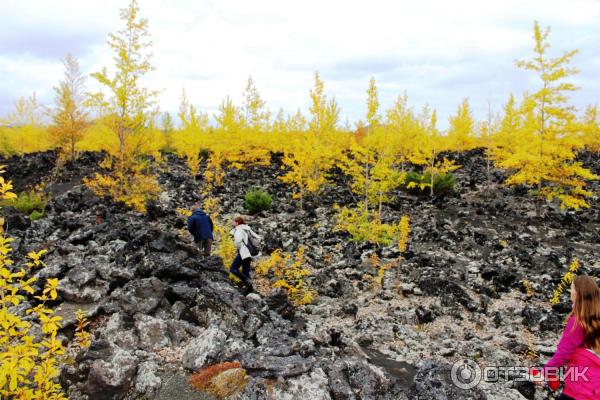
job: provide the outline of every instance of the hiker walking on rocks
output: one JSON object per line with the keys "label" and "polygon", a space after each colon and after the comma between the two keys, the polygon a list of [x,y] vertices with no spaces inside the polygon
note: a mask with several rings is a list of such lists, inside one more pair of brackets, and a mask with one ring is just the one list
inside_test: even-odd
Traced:
{"label": "hiker walking on rocks", "polygon": [[600,290],[594,279],[584,275],[575,277],[571,286],[571,298],[573,305],[573,310],[569,317],[555,354],[544,367],[542,371],[544,379],[553,391],[559,388],[560,382],[557,376],[557,370],[564,366],[568,366],[564,378],[564,388],[560,400],[585,400],[600,399]]}
{"label": "hiker walking on rocks", "polygon": [[[250,269],[252,257],[258,255],[259,251],[257,243],[260,241],[260,237],[247,225],[242,217],[239,216],[234,219],[234,227],[231,232],[234,238],[234,243],[237,250],[237,254],[230,267],[230,272],[241,280],[245,286],[248,293],[252,291],[253,289],[250,279]],[[242,270],[240,273],[240,266]]]}
{"label": "hiker walking on rocks", "polygon": [[210,255],[213,238],[213,232],[214,226],[211,218],[202,209],[197,208],[188,219],[187,223],[188,231],[193,235],[195,243],[197,243],[200,249],[202,255],[206,257]]}

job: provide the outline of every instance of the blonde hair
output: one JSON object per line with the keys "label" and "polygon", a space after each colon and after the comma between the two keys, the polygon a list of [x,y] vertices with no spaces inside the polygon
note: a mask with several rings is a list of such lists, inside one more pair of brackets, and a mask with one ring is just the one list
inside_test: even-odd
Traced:
{"label": "blonde hair", "polygon": [[573,314],[579,324],[584,330],[585,335],[584,346],[600,354],[600,289],[595,280],[588,276],[584,275],[574,277],[573,284],[576,292],[576,296],[572,315]]}

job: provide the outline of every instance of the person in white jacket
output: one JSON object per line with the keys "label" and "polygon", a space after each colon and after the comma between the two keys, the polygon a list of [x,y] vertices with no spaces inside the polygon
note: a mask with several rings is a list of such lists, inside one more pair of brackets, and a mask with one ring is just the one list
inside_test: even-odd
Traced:
{"label": "person in white jacket", "polygon": [[[230,272],[241,280],[245,285],[247,292],[252,292],[252,285],[250,279],[250,269],[252,257],[247,245],[250,238],[250,234],[256,235],[248,225],[247,225],[242,217],[239,216],[234,219],[234,227],[231,232],[234,238],[234,243],[237,250],[237,254],[230,267]],[[242,267],[242,271],[240,272],[240,267]]]}

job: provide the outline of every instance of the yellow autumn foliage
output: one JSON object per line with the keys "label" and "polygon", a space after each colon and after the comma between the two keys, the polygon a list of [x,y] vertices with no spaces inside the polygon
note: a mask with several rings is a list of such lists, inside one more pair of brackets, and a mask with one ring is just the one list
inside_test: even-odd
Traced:
{"label": "yellow autumn foliage", "polygon": [[[34,269],[44,267],[43,256],[46,250],[28,252],[28,260],[24,266],[16,267],[10,256],[12,238],[7,237],[0,224],[0,398],[61,400],[66,398],[57,379],[60,373],[59,358],[65,353],[62,344],[56,337],[62,321],[46,303],[57,298],[58,279],[54,278],[47,279],[41,293],[36,295],[33,285],[38,279],[31,276]],[[0,199],[14,198],[10,182],[5,182],[2,178],[0,189]],[[41,328],[41,337],[37,339],[34,333],[36,324]],[[36,304],[23,309],[18,307],[25,302]]]}
{"label": "yellow autumn foliage", "polygon": [[316,296],[316,292],[306,283],[305,278],[312,275],[304,256],[305,248],[302,244],[295,254],[285,253],[279,249],[275,250],[269,257],[259,262],[256,268],[256,273],[272,281],[270,285],[274,288],[283,288],[287,291],[290,301],[297,306],[309,304],[313,302]]}

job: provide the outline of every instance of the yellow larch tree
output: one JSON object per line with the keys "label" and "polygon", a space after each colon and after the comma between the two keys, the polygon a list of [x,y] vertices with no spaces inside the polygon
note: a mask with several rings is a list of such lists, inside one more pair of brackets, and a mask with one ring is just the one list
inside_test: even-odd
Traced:
{"label": "yellow larch tree", "polygon": [[600,153],[600,131],[599,114],[598,109],[596,105],[589,105],[586,110],[581,122],[582,126],[582,140],[588,150],[596,153]]}
{"label": "yellow larch tree", "polygon": [[491,154],[493,147],[495,137],[500,130],[500,122],[498,116],[493,113],[491,100],[488,98],[487,106],[488,110],[487,111],[486,120],[479,123],[478,126],[480,144],[484,147],[486,155],[486,177],[487,185],[489,185],[491,180],[491,172],[492,160]]}
{"label": "yellow larch tree", "polygon": [[79,141],[83,138],[85,131],[89,125],[89,119],[88,114],[83,105],[84,100],[85,80],[81,73],[78,62],[70,53],[64,60],[65,72],[64,80],[60,82],[59,86],[55,88],[55,107],[51,114],[53,124],[49,127],[48,132],[55,146],[59,148],[63,154],[69,157],[71,162],[75,161],[76,155],[76,147]]}
{"label": "yellow larch tree", "polygon": [[23,154],[38,151],[42,151],[50,149],[53,147],[46,130],[42,124],[42,119],[44,112],[44,108],[38,101],[35,92],[30,97],[21,97],[14,102],[14,111],[10,113],[7,117],[0,122],[8,125],[2,131],[2,145],[1,152],[7,154]]}
{"label": "yellow larch tree", "polygon": [[510,94],[509,98],[503,109],[503,113],[498,130],[492,135],[492,139],[486,150],[489,158],[496,162],[497,157],[501,157],[507,149],[511,149],[517,147],[517,135],[522,126],[522,115],[519,111],[519,106],[516,102],[513,94]]}
{"label": "yellow larch tree", "polygon": [[208,146],[205,132],[208,128],[209,119],[206,113],[199,112],[195,106],[189,102],[185,89],[183,89],[181,94],[179,111],[178,116],[182,127],[173,135],[173,145],[178,155],[185,157],[188,166],[193,177],[198,173],[199,167],[199,154],[203,146]]}
{"label": "yellow larch tree", "polygon": [[334,97],[328,101],[327,97],[324,93],[324,84],[320,77],[319,73],[315,71],[315,83],[313,89],[310,90],[311,105],[309,109],[312,118],[309,123],[309,130],[314,134],[318,136],[329,134],[336,131],[339,120],[340,109]]}
{"label": "yellow larch tree", "polygon": [[425,174],[429,174],[429,181],[420,183],[421,189],[429,188],[430,196],[434,196],[434,183],[437,176],[451,172],[458,168],[454,163],[447,160],[448,159],[439,160],[439,154],[450,147],[448,144],[448,137],[441,135],[437,127],[437,115],[436,110],[432,110],[426,105],[423,109],[418,118],[419,133],[416,140],[416,144],[411,155],[411,162],[417,165],[423,165]]}
{"label": "yellow larch tree", "polygon": [[[496,153],[497,165],[512,172],[506,183],[510,185],[524,184],[534,186],[536,195],[549,201],[556,199],[560,202],[561,208],[573,208],[590,207],[585,199],[592,194],[584,189],[587,180],[599,178],[573,159],[584,144],[578,136],[575,109],[568,102],[568,93],[578,89],[572,84],[564,80],[578,71],[568,65],[578,50],[569,51],[554,59],[547,56],[549,28],[542,30],[536,21],[534,25],[534,56],[530,61],[517,61],[517,66],[536,73],[541,81],[541,87],[533,93],[525,96],[521,112],[523,116],[523,125],[516,136],[517,142],[514,146],[505,148]],[[538,215],[540,210],[539,202],[536,202]]]}
{"label": "yellow larch tree", "polygon": [[245,124],[241,110],[234,104],[232,99],[228,96],[219,104],[218,113],[214,117],[217,124],[217,131],[220,133],[235,133],[239,134]]}
{"label": "yellow larch tree", "polygon": [[103,123],[117,140],[117,148],[109,148],[109,157],[102,165],[112,170],[111,174],[105,175],[97,173],[94,179],[86,181],[87,185],[99,195],[107,195],[140,211],[145,211],[145,201],[161,191],[154,176],[146,172],[146,165],[139,156],[151,152],[147,146],[155,142],[147,135],[152,132],[147,129],[153,118],[152,112],[153,103],[156,93],[140,86],[140,79],[153,69],[148,51],[150,45],[147,19],[139,18],[139,8],[136,0],[131,0],[130,4],[121,11],[121,19],[126,26],[115,34],[110,34],[108,44],[115,54],[114,59],[117,69],[112,77],[106,68],[91,75],[109,91],[108,112]]}
{"label": "yellow larch tree", "polygon": [[160,130],[163,136],[164,142],[164,146],[163,150],[167,152],[174,152],[173,141],[173,134],[175,130],[172,115],[168,112],[163,112],[161,116],[160,123]]}
{"label": "yellow larch tree", "polygon": [[252,77],[250,76],[247,81],[247,85],[243,93],[243,99],[242,111],[244,118],[246,127],[253,133],[266,132],[269,128],[270,112],[266,106],[266,102],[261,97]]}
{"label": "yellow larch tree", "polygon": [[296,113],[287,117],[286,124],[286,128],[288,132],[305,132],[308,128],[308,123],[306,119],[302,113],[299,108]]}
{"label": "yellow larch tree", "polygon": [[309,133],[295,133],[294,135],[289,136],[284,147],[284,153],[283,164],[289,170],[279,179],[283,182],[293,185],[297,190],[294,194],[294,197],[300,200],[300,208],[302,209],[304,204],[304,200],[307,194],[318,194],[320,190],[327,181],[326,176],[326,172],[333,166],[334,156],[331,147],[324,146],[317,136]]}
{"label": "yellow larch tree", "polygon": [[400,164],[401,168],[401,172],[404,172],[406,164],[411,162],[412,153],[417,146],[420,136],[421,130],[413,111],[408,106],[408,97],[405,93],[403,96],[398,96],[392,107],[386,112],[386,124],[389,131],[390,138],[389,139],[395,162]]}
{"label": "yellow larch tree", "polygon": [[456,115],[449,117],[448,142],[451,150],[458,151],[466,151],[474,148],[478,145],[475,135],[474,137],[475,124],[469,104],[468,100],[466,97],[458,107]]}
{"label": "yellow larch tree", "polygon": [[277,135],[282,135],[288,133],[288,128],[287,121],[285,117],[284,112],[282,108],[281,107],[276,115],[271,128],[271,132]]}
{"label": "yellow larch tree", "polygon": [[367,91],[367,108],[366,121],[368,125],[364,129],[366,133],[364,137],[357,136],[351,145],[350,150],[342,159],[340,165],[343,171],[352,178],[351,188],[361,199],[363,207],[367,210],[371,207],[377,206],[377,214],[380,218],[383,203],[387,202],[391,199],[389,194],[391,190],[399,185],[402,180],[402,174],[394,169],[395,160],[389,126],[383,126],[381,122],[381,116],[379,112],[379,104],[378,93],[375,79],[371,77]]}

